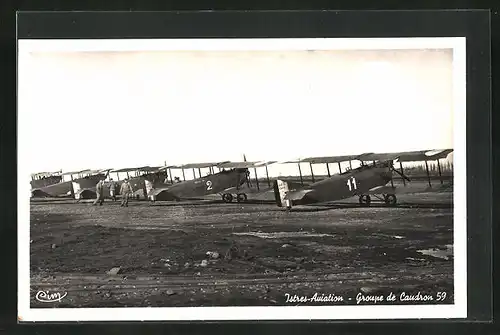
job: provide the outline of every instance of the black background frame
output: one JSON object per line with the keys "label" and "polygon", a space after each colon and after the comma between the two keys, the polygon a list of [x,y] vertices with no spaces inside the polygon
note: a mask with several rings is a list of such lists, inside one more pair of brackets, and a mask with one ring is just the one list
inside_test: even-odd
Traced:
{"label": "black background frame", "polygon": [[[492,315],[492,184],[490,84],[490,12],[480,11],[372,11],[228,12],[19,12],[17,35],[18,39],[89,38],[281,38],[343,37],[347,38],[362,37],[446,37],[465,36],[467,41],[467,205],[467,253],[468,321],[490,321]],[[16,113],[4,113],[0,135],[0,158],[2,162],[16,162]],[[302,329],[308,332],[309,322],[299,321],[258,322],[265,325],[260,331],[274,332],[281,330],[289,331]],[[13,260],[7,270],[13,277],[9,291],[15,294],[17,266],[15,259],[16,243],[14,237],[2,242],[1,252]],[[1,216],[9,222],[1,228],[15,229],[17,214],[17,198],[9,196],[2,200]],[[256,323],[247,321],[229,324],[217,330],[242,331],[242,323]],[[1,167],[4,175],[12,176],[11,182],[16,178],[16,164]],[[17,194],[16,183],[6,185]],[[169,325],[170,330],[181,329],[179,324]],[[314,321],[326,327],[330,322]],[[199,327],[204,333],[208,331],[204,324]],[[17,296],[13,295],[13,301],[17,306]],[[138,329],[127,325],[127,330]],[[298,324],[307,324],[297,329]],[[222,322],[215,322],[219,328]]]}

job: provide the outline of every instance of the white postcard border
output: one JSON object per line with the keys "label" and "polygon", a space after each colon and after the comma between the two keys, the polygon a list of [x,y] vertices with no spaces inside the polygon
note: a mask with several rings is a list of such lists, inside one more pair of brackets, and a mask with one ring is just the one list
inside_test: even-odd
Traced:
{"label": "white postcard border", "polygon": [[[29,158],[23,153],[28,151],[26,139],[29,134],[22,133],[23,115],[18,113],[18,140],[18,199],[18,320],[23,321],[156,321],[217,320],[309,320],[408,319],[423,318],[427,319],[460,318],[467,318],[467,242],[466,152],[466,37],[454,37],[452,38],[372,38],[346,39],[342,38],[280,39],[150,39],[133,40],[129,39],[107,40],[18,40],[18,61],[31,52],[119,51],[212,50],[338,50],[436,49],[453,48],[454,106],[454,288],[455,304],[449,305],[312,306],[258,307],[192,307],[118,308],[62,308],[36,309],[30,308],[30,239],[29,234],[30,208],[28,184],[22,182],[30,177]],[[18,101],[18,106],[22,106],[22,101]],[[18,71],[24,70],[18,66]]]}

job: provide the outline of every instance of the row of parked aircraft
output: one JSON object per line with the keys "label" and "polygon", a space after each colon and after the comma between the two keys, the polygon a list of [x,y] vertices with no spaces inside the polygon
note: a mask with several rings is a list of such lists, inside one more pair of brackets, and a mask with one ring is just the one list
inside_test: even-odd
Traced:
{"label": "row of parked aircraft", "polygon": [[[361,204],[370,205],[372,197],[390,206],[397,204],[396,191],[393,181],[394,173],[402,178],[404,185],[411,180],[404,173],[402,163],[409,162],[425,162],[427,177],[431,187],[431,180],[428,165],[428,161],[437,161],[439,176],[441,177],[440,159],[445,159],[453,150],[444,149],[442,150],[427,150],[391,153],[368,153],[357,155],[322,157],[312,157],[304,159],[279,163],[275,161],[255,162],[248,162],[244,156],[244,162],[229,162],[192,163],[177,166],[143,167],[121,169],[87,170],[72,172],[40,173],[32,175],[32,197],[71,197],[78,200],[96,198],[95,185],[100,180],[104,180],[116,173],[118,185],[120,184],[119,173],[126,174],[138,197],[140,193],[150,201],[168,201],[199,198],[209,195],[219,194],[224,202],[245,202],[248,198],[246,192],[262,192],[273,191],[277,205],[291,210],[292,206],[335,201],[358,196]],[[275,163],[282,164],[297,163],[299,170],[300,182],[278,178],[271,183],[268,171],[268,166]],[[316,182],[312,164],[326,164],[329,177]],[[300,165],[307,162],[311,168],[312,183],[304,183]],[[257,168],[265,168],[268,188],[260,189]],[[172,178],[172,169],[178,169],[182,171],[183,180]],[[329,164],[338,163],[339,174],[331,175]],[[185,180],[185,169],[192,169],[195,179]],[[251,186],[250,169],[254,169],[256,190]],[[342,172],[340,163],[349,162],[349,168]],[[352,168],[352,161],[359,161],[361,165],[357,168]],[[204,177],[201,173],[201,169],[209,168],[209,173]],[[63,176],[69,176],[71,181],[63,181]],[[395,168],[395,163],[399,163],[399,170]],[[195,173],[198,169],[199,178]]]}

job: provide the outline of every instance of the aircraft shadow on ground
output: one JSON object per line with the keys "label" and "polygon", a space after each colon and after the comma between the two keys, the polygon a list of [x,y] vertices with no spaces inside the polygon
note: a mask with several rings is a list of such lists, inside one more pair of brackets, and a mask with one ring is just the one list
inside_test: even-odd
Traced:
{"label": "aircraft shadow on ground", "polygon": [[[405,202],[392,206],[388,206],[382,203],[373,203],[369,206],[363,205],[356,203],[327,203],[303,205],[291,208],[290,212],[319,212],[339,209],[360,208],[368,209],[373,208],[386,208],[429,209],[449,209],[453,208],[453,203],[409,203]],[[190,200],[177,202],[173,201],[158,201],[154,203],[145,201],[140,201],[134,200],[129,203],[129,207],[142,206],[146,205],[149,207],[176,207],[180,206],[193,207],[204,207],[214,205],[232,206],[253,205],[260,205],[273,206],[277,210],[284,210],[284,208],[277,207],[275,202],[270,200],[250,200],[240,203],[236,202],[226,203],[221,200],[191,199]],[[31,204],[43,205],[50,204],[85,204],[90,205],[92,201],[81,202],[73,201],[62,201],[35,201]],[[105,201],[104,205],[118,205],[121,201]]]}
{"label": "aircraft shadow on ground", "polygon": [[399,209],[453,209],[453,203],[404,203],[398,204],[394,206],[388,206],[384,204],[371,204],[370,206],[362,205],[354,203],[333,203],[331,204],[313,204],[301,207],[295,207],[290,210],[292,212],[318,212],[334,210],[343,209],[372,209],[376,208]]}
{"label": "aircraft shadow on ground", "polygon": [[248,200],[245,202],[240,203],[236,202],[226,203],[221,200],[197,200],[195,199],[190,202],[180,202],[162,201],[158,201],[154,203],[150,203],[151,206],[169,207],[174,206],[198,206],[215,205],[213,204],[228,206],[243,205],[247,204],[268,205],[272,205],[276,206],[274,201],[258,200]]}

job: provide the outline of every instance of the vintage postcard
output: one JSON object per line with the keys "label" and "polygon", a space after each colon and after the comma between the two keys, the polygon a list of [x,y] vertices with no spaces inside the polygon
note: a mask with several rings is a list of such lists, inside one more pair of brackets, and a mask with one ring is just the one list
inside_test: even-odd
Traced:
{"label": "vintage postcard", "polygon": [[418,38],[310,39],[19,40],[18,62],[18,171],[19,321],[210,320],[356,320],[375,319],[462,318],[467,316],[466,221],[465,38]]}

